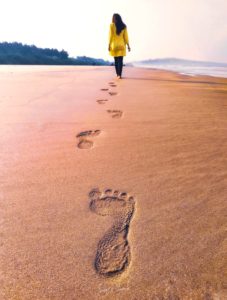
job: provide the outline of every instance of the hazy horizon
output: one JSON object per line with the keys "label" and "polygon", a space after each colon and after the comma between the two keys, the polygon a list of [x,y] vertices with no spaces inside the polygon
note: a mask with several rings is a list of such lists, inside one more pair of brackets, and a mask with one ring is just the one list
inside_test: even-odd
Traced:
{"label": "hazy horizon", "polygon": [[132,52],[127,55],[126,62],[158,58],[176,58],[202,61],[227,62],[227,0],[187,0],[183,1],[177,0],[141,0],[140,2],[127,0],[123,2],[119,0],[111,1],[98,0],[94,2],[86,0],[82,2],[75,0],[55,0],[41,0],[35,3],[28,0],[9,0],[1,4],[2,12],[0,26],[5,29],[0,32],[0,42],[18,42],[43,48],[54,48],[66,50],[71,57],[86,56],[111,60],[107,50],[108,46],[108,36],[109,26],[113,13],[120,13],[125,23],[127,24]]}

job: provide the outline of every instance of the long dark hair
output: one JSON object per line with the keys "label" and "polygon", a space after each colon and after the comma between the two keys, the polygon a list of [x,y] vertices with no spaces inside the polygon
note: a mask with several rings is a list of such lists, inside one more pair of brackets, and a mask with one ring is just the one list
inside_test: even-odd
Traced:
{"label": "long dark hair", "polygon": [[118,14],[116,13],[113,15],[112,22],[115,24],[116,28],[117,35],[119,35],[124,28],[126,28],[126,26],[123,22],[121,16]]}

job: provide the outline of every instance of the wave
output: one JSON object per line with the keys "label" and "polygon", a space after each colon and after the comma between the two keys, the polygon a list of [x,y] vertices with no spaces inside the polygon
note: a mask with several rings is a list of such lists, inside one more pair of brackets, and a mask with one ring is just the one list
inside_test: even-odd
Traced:
{"label": "wave", "polygon": [[221,63],[208,62],[190,61],[178,59],[158,59],[156,60],[151,60],[138,62],[134,62],[132,66],[147,68],[151,68],[164,70],[168,70],[172,71],[186,75],[194,76],[197,75],[205,75],[210,76],[227,78],[227,64]]}

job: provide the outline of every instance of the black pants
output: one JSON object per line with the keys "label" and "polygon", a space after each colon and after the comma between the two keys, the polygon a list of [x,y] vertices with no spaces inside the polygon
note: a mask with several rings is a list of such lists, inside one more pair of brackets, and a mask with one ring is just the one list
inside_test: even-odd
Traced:
{"label": "black pants", "polygon": [[123,66],[123,56],[117,56],[119,57],[114,57],[115,63],[115,67],[117,76],[120,76],[121,78]]}

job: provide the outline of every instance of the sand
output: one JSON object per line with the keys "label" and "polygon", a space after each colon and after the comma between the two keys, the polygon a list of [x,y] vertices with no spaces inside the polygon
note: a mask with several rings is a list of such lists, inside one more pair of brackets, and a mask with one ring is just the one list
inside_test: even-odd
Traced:
{"label": "sand", "polygon": [[0,66],[0,164],[1,168],[0,181],[1,190],[0,199],[0,299],[128,299],[227,299],[226,229],[227,171],[227,80],[205,76],[192,77],[171,72],[126,67],[123,80],[115,80],[113,67],[98,67]]}

